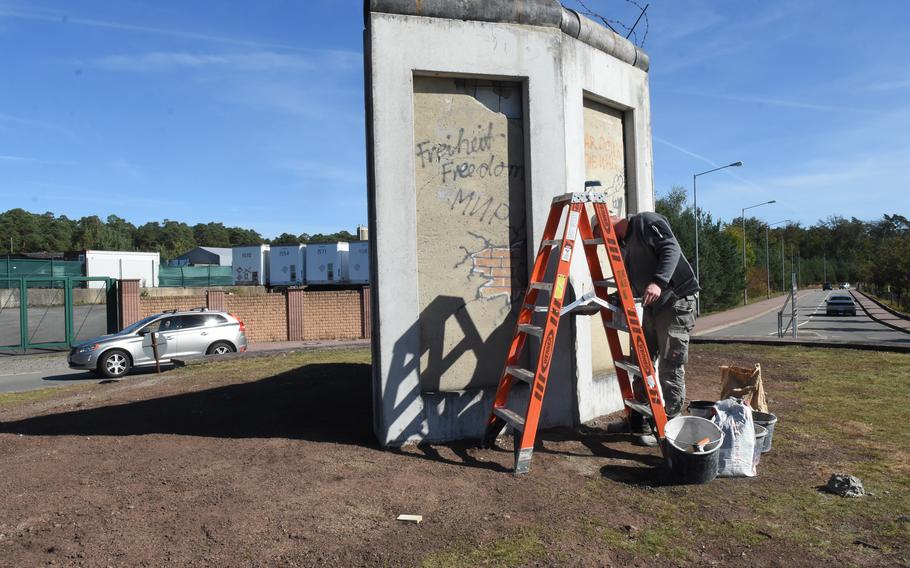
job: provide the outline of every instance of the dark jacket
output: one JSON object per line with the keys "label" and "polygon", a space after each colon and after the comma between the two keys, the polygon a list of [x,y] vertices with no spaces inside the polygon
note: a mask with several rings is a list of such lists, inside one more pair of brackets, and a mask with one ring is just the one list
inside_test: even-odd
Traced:
{"label": "dark jacket", "polygon": [[674,297],[679,298],[695,294],[700,288],[691,266],[683,254],[666,218],[659,214],[650,212],[645,212],[628,217],[628,233],[621,241],[623,255],[630,282],[636,297],[641,297],[649,284],[653,282],[661,287],[662,293],[659,299],[655,302],[654,307],[660,306]]}

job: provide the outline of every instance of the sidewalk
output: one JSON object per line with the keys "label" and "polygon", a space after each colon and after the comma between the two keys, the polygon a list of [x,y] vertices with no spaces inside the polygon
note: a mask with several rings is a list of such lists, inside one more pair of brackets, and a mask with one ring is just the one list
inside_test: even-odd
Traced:
{"label": "sidewalk", "polygon": [[[715,331],[759,317],[773,311],[779,310],[783,305],[787,295],[781,295],[770,299],[708,315],[697,319],[694,330],[691,335],[696,336]],[[803,295],[806,291],[798,293],[798,298]]]}
{"label": "sidewalk", "polygon": [[864,293],[856,291],[852,291],[853,296],[870,318],[896,330],[910,333],[910,320],[902,317],[880,305],[879,303],[868,297]]}

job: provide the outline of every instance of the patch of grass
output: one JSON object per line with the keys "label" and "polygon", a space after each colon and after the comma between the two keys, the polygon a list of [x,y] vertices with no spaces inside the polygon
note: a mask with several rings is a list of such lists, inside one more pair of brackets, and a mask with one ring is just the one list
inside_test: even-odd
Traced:
{"label": "patch of grass", "polygon": [[448,549],[431,555],[425,558],[421,564],[422,568],[449,568],[483,566],[512,567],[524,566],[534,561],[546,558],[547,554],[546,548],[534,531],[526,531],[513,536],[503,537],[476,547],[463,543],[456,544]]}
{"label": "patch of grass", "polygon": [[77,389],[84,388],[89,385],[71,385],[63,387],[51,387],[21,392],[4,393],[0,394],[0,406],[6,406],[42,400],[59,394],[72,392]]}
{"label": "patch of grass", "polygon": [[[910,406],[906,403],[907,379],[910,374],[910,355],[893,353],[796,347],[749,347],[750,352],[763,362],[770,361],[789,367],[807,376],[810,380],[794,383],[791,393],[801,404],[777,425],[774,443],[776,459],[786,459],[786,454],[812,444],[833,448],[836,458],[817,471],[807,471],[802,484],[789,480],[759,494],[752,494],[743,501],[767,524],[763,528],[777,539],[801,544],[822,555],[851,547],[856,539],[876,543],[884,553],[906,549],[910,538],[910,523],[898,518],[910,512],[910,431]],[[815,486],[826,482],[829,473],[848,473],[859,477],[872,496],[859,499],[839,498],[819,492]],[[774,397],[773,377],[768,377],[766,384]]]}
{"label": "patch of grass", "polygon": [[319,349],[290,353],[281,353],[243,358],[243,357],[191,365],[168,374],[179,380],[201,380],[228,376],[248,382],[294,370],[304,365],[326,363],[361,363],[368,364],[372,361],[370,349],[365,347],[338,349]]}

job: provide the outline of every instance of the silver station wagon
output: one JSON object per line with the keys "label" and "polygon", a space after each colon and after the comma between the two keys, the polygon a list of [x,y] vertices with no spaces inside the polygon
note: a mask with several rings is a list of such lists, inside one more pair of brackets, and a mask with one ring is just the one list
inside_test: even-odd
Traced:
{"label": "silver station wagon", "polygon": [[74,347],[69,354],[68,362],[71,368],[90,370],[109,378],[117,378],[126,375],[132,367],[154,366],[156,362],[152,338],[156,340],[159,363],[170,363],[172,359],[209,354],[223,354],[246,350],[247,344],[244,322],[229,313],[200,308],[188,311],[171,311],[147,317],[114,334],[92,339]]}

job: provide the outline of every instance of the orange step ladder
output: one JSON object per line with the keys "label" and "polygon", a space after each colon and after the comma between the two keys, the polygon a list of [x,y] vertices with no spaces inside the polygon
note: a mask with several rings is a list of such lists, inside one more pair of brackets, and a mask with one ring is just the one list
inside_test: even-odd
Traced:
{"label": "orange step ladder", "polygon": [[[600,312],[628,416],[632,409],[650,419],[662,449],[666,419],[662,395],[648,350],[620,249],[609,215],[606,194],[587,189],[599,186],[600,182],[586,182],[586,192],[570,193],[554,198],[513,336],[483,439],[484,447],[491,447],[506,425],[510,426],[514,435],[515,460],[514,473],[521,474],[529,471],[560,318],[571,313],[593,314]],[[585,252],[594,290],[563,307],[572,255],[579,246]],[[510,392],[517,381],[529,384],[531,391],[524,416],[509,406]],[[533,369],[522,368],[519,364],[528,336],[536,336],[540,342],[536,365]],[[597,252],[600,246],[605,247],[613,278],[606,280]],[[633,393],[632,376],[642,380],[648,402],[637,401]],[[587,211],[588,203],[592,206],[603,237],[595,238]],[[623,354],[619,336],[620,331],[629,333],[632,357]],[[546,277],[553,252],[558,256],[556,268],[551,277]],[[607,291],[616,288],[619,305],[614,305]],[[549,297],[546,302],[538,304],[542,296]]]}

